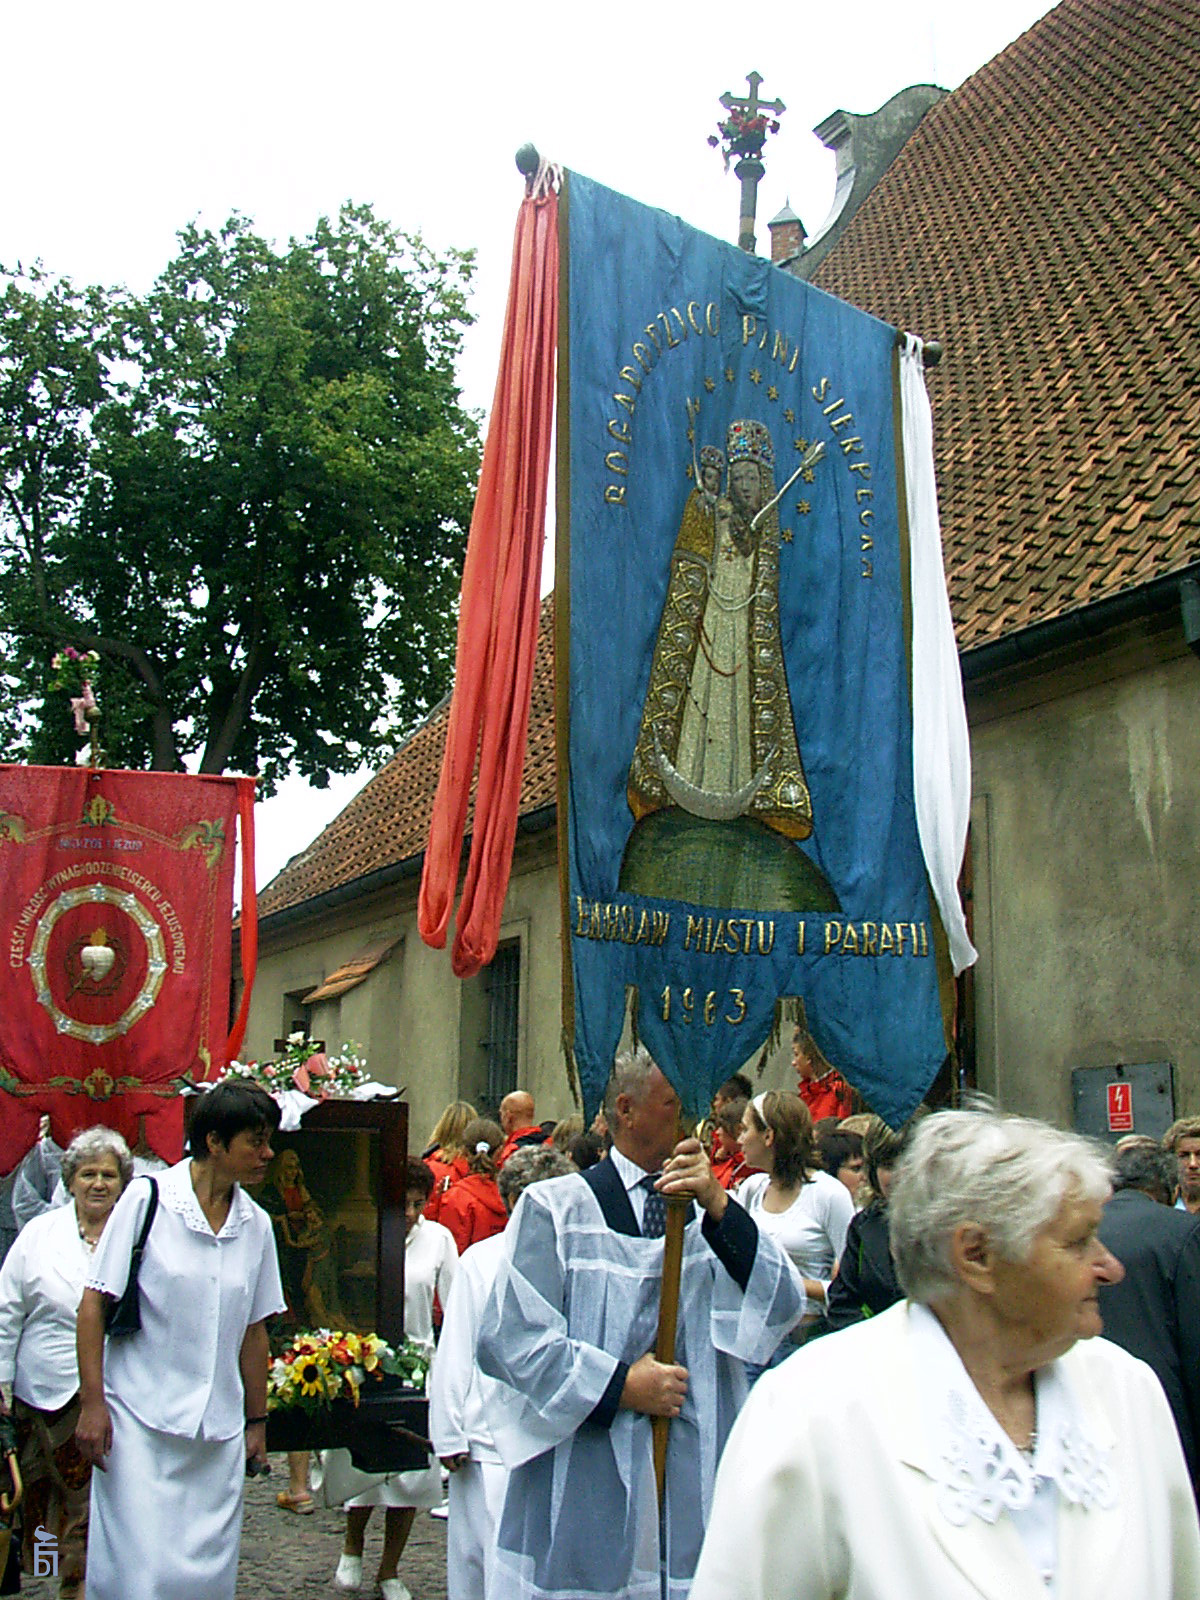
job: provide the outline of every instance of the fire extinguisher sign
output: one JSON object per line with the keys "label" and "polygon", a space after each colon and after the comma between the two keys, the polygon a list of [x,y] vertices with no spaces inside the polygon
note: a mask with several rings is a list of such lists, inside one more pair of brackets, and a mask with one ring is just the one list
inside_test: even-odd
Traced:
{"label": "fire extinguisher sign", "polygon": [[1108,1129],[1110,1133],[1125,1133],[1133,1130],[1132,1098],[1132,1085],[1127,1082],[1112,1082],[1107,1085],[1107,1111]]}

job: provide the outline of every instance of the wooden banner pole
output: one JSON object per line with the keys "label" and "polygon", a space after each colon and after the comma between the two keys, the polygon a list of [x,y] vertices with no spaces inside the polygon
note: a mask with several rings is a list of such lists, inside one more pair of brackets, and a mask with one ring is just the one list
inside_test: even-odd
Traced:
{"label": "wooden banner pole", "polygon": [[[666,1211],[662,1284],[655,1356],[660,1363],[673,1364],[675,1360],[676,1333],[685,1227],[693,1203],[690,1196],[664,1196]],[[670,1422],[669,1417],[654,1417],[652,1421],[655,1476],[660,1514],[664,1503],[666,1456]]]}

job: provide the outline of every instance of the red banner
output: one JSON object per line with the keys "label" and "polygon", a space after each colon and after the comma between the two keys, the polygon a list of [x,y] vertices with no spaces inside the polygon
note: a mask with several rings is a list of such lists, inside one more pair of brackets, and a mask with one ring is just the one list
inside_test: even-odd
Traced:
{"label": "red banner", "polygon": [[133,1148],[140,1139],[169,1162],[182,1155],[182,1082],[215,1076],[225,1065],[229,1016],[232,895],[240,785],[244,834],[252,810],[253,780],[151,772],[0,766],[0,921],[9,975],[0,1012],[0,1174],[10,1171],[36,1140],[40,1114],[49,1113],[53,1137],[63,1146],[82,1128],[100,1122],[119,1130]]}

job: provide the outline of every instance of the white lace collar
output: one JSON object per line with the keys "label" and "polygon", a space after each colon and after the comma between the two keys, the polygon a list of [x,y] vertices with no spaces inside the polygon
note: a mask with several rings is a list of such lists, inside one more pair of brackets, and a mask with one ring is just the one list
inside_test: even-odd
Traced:
{"label": "white lace collar", "polygon": [[186,1155],[183,1159],[165,1172],[155,1174],[158,1182],[160,1203],[167,1209],[178,1215],[191,1230],[204,1235],[221,1239],[234,1237],[239,1233],[251,1214],[252,1203],[238,1183],[233,1185],[229,1213],[219,1232],[215,1235],[197,1200],[192,1184],[190,1170],[191,1158]]}
{"label": "white lace collar", "polygon": [[1116,1480],[1110,1468],[1111,1447],[1097,1438],[1059,1361],[1035,1373],[1036,1446],[1031,1463],[1010,1440],[980,1396],[938,1318],[924,1306],[909,1305],[910,1338],[917,1381],[917,1404],[926,1425],[928,1458],[922,1465],[937,1485],[937,1507],[950,1523],[962,1527],[972,1515],[993,1524],[1004,1510],[1022,1511],[1032,1504],[1039,1479],[1053,1482],[1067,1501],[1085,1508],[1110,1508],[1116,1501]]}

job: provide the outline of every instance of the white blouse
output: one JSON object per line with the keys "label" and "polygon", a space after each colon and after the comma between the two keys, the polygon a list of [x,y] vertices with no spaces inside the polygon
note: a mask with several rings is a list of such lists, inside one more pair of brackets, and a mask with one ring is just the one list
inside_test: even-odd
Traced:
{"label": "white blouse", "polygon": [[845,1185],[829,1173],[817,1169],[802,1187],[796,1199],[786,1211],[779,1213],[767,1211],[763,1203],[770,1179],[767,1173],[751,1174],[738,1188],[736,1199],[746,1208],[761,1231],[770,1234],[791,1259],[802,1275],[821,1283],[827,1290],[844,1249],[847,1231],[854,1214],[853,1202]]}
{"label": "white blouse", "polygon": [[405,1335],[432,1354],[434,1348],[433,1299],[436,1291],[444,1312],[458,1264],[458,1253],[454,1237],[447,1228],[435,1221],[421,1217],[407,1235],[405,1254]]}
{"label": "white blouse", "polygon": [[953,1523],[963,1526],[972,1515],[991,1525],[1007,1511],[1049,1594],[1057,1593],[1057,1522],[1059,1493],[1073,1503],[1111,1508],[1118,1496],[1108,1448],[1094,1436],[1060,1363],[1049,1364],[1035,1374],[1035,1446],[1029,1457],[1015,1446],[981,1398],[939,1319],[923,1305],[909,1306],[910,1338],[920,1391],[919,1404],[929,1430],[928,1473],[938,1483],[938,1509]]}
{"label": "white blouse", "polygon": [[429,1431],[435,1454],[442,1457],[468,1452],[473,1460],[500,1463],[487,1420],[487,1409],[501,1393],[498,1383],[484,1374],[475,1359],[479,1327],[508,1244],[504,1232],[477,1242],[466,1250],[458,1264],[453,1290],[444,1304],[443,1328],[429,1382]]}
{"label": "white blouse", "polygon": [[[105,1384],[146,1427],[183,1438],[227,1439],[243,1432],[245,1412],[239,1357],[247,1327],[285,1309],[272,1226],[268,1215],[235,1184],[228,1216],[219,1233],[214,1234],[193,1191],[188,1157],[158,1176],[159,1200],[139,1274],[142,1330],[135,1334],[105,1341]],[[148,1182],[135,1179],[120,1199],[103,1234],[85,1286],[119,1297],[126,1285],[131,1252],[149,1199]]]}
{"label": "white blouse", "polygon": [[58,1410],[74,1397],[79,1388],[75,1335],[77,1310],[93,1255],[80,1236],[74,1203],[37,1215],[22,1229],[0,1268],[0,1382],[12,1383],[14,1394],[27,1404],[46,1411]]}

